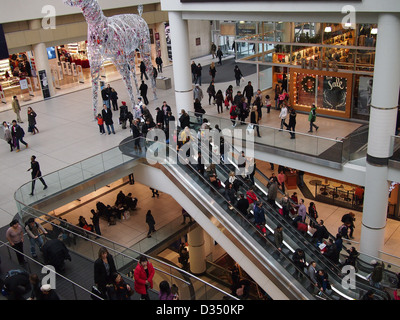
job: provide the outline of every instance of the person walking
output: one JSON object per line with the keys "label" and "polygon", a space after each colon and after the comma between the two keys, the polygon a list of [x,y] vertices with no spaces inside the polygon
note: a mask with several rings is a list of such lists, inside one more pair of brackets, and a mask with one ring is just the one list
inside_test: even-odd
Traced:
{"label": "person walking", "polygon": [[217,110],[218,114],[223,112],[223,105],[224,99],[223,95],[222,90],[218,90],[215,96],[215,102],[217,106]]}
{"label": "person walking", "polygon": [[145,77],[147,81],[148,79],[148,77],[146,71],[146,66],[144,62],[145,61],[141,61],[140,67],[141,79],[143,82],[143,74]]}
{"label": "person walking", "polygon": [[226,110],[229,110],[229,105],[233,103],[233,86],[231,85],[230,84],[226,90],[225,95],[225,102]]}
{"label": "person walking", "polygon": [[155,61],[157,65],[157,71],[161,73],[163,73],[162,69],[163,61],[161,57],[161,55],[158,55],[156,59],[155,60]]}
{"label": "person walking", "polygon": [[12,109],[14,112],[16,114],[18,123],[23,123],[23,121],[21,119],[20,114],[21,108],[17,96],[13,96],[12,105]]}
{"label": "person walking", "polygon": [[282,131],[284,125],[288,130],[288,125],[285,120],[286,120],[288,114],[286,105],[284,103],[283,105],[280,112],[279,117],[281,119],[280,126],[280,130],[278,131]]}
{"label": "person walking", "polygon": [[146,223],[148,224],[149,228],[148,235],[147,233],[147,238],[151,238],[151,234],[156,231],[155,227],[155,221],[153,215],[151,214],[151,210],[148,210],[146,216]]}
{"label": "person walking", "polygon": [[297,115],[295,109],[293,108],[290,109],[289,117],[289,121],[287,129],[290,131],[290,135],[291,135],[290,139],[295,139],[295,135],[296,117]]}
{"label": "person walking", "polygon": [[310,123],[310,130],[307,132],[311,133],[313,132],[313,128],[314,126],[317,132],[319,128],[319,127],[314,124],[315,120],[316,122],[316,107],[314,103],[313,102],[309,115],[308,120]]}
{"label": "person walking", "polygon": [[240,83],[241,79],[243,76],[241,71],[237,65],[235,65],[234,70],[234,74],[236,82],[236,86],[240,86]]}
{"label": "person walking", "polygon": [[194,100],[198,99],[200,103],[201,103],[203,96],[203,92],[199,85],[200,84],[196,84],[194,89],[193,90],[193,98]]}
{"label": "person walking", "polygon": [[35,133],[39,133],[39,131],[37,127],[36,126],[36,118],[37,114],[35,113],[31,107],[29,107],[27,108],[28,124],[28,132],[30,132],[34,135]]}
{"label": "person walking", "polygon": [[6,237],[11,247],[16,250],[16,255],[19,263],[22,267],[25,263],[25,260],[23,254],[23,248],[24,234],[23,229],[19,223],[18,219],[13,219],[10,224],[9,227],[6,232]]}
{"label": "person walking", "polygon": [[44,235],[48,233],[43,227],[40,223],[35,222],[35,219],[32,217],[27,220],[27,221],[25,225],[25,231],[26,231],[29,238],[30,243],[30,247],[31,253],[33,258],[37,258],[36,249],[36,245],[37,245],[41,251],[41,249],[44,243],[43,236]]}
{"label": "person walking", "polygon": [[106,125],[107,131],[108,131],[108,135],[110,135],[112,130],[112,133],[115,134],[114,128],[113,124],[112,113],[111,109],[106,106],[108,105],[103,105],[102,116]]}
{"label": "person walking", "polygon": [[253,106],[250,115],[250,122],[253,126],[253,129],[255,129],[257,133],[257,137],[261,137],[259,131],[259,114],[257,108],[257,106]]}
{"label": "person walking", "polygon": [[216,54],[216,55],[218,59],[218,64],[221,65],[222,65],[222,59],[223,53],[220,47],[219,46]]}
{"label": "person walking", "polygon": [[275,110],[278,110],[279,106],[279,97],[281,93],[281,89],[279,85],[280,84],[276,84],[274,91],[275,95],[274,99],[275,101]]}
{"label": "person walking", "polygon": [[213,97],[213,102],[215,101],[215,97],[216,93],[214,82],[211,82],[208,88],[207,87],[207,92],[209,96],[209,105],[211,105],[211,100]]}
{"label": "person walking", "polygon": [[23,139],[23,138],[25,134],[24,130],[18,125],[16,120],[13,120],[12,123],[11,133],[13,138],[13,142],[16,148],[16,152],[19,152],[20,150],[20,142],[26,146],[27,149],[28,147],[28,143],[26,143]]}
{"label": "person walking", "polygon": [[39,162],[36,161],[36,156],[32,155],[31,160],[31,168],[30,168],[26,171],[30,171],[32,170],[31,174],[32,178],[32,184],[30,196],[33,196],[35,185],[36,179],[39,179],[42,183],[44,187],[43,190],[47,189],[48,187],[43,178],[41,172]]}
{"label": "person walking", "polygon": [[212,42],[210,50],[211,56],[212,54],[212,58],[213,60],[216,56],[217,47],[216,46],[214,42]]}
{"label": "person walking", "polygon": [[197,66],[195,62],[196,61],[192,61],[191,67],[192,79],[192,83],[194,83],[195,84],[197,80],[197,74],[196,69],[197,71]]}
{"label": "person walking", "polygon": [[147,97],[148,86],[147,85],[143,80],[139,88],[140,94],[142,97],[145,105],[148,105],[149,103],[149,101]]}
{"label": "person walking", "polygon": [[198,63],[198,64],[195,71],[196,71],[196,77],[195,84],[199,84],[201,87],[202,83],[201,85],[202,75],[202,67],[200,63]]}
{"label": "person walking", "polygon": [[107,298],[107,285],[110,285],[112,282],[112,275],[117,272],[114,261],[113,257],[108,251],[105,247],[101,247],[98,252],[98,257],[94,263],[94,282],[96,286],[101,293],[103,298]]}
{"label": "person walking", "polygon": [[5,140],[10,146],[10,152],[12,152],[14,147],[13,139],[9,124],[5,121],[3,121],[4,141]]}
{"label": "person walking", "polygon": [[245,96],[247,100],[247,103],[250,107],[252,98],[254,95],[254,89],[252,85],[251,81],[248,81],[248,83],[245,87],[243,91],[243,95]]}
{"label": "person walking", "polygon": [[151,262],[147,258],[146,256],[142,255],[139,259],[138,263],[134,271],[134,289],[137,293],[141,295],[141,300],[150,300],[148,293],[148,289],[153,287],[153,278],[155,274],[154,268]]}
{"label": "person walking", "polygon": [[209,69],[209,73],[212,79],[211,82],[214,82],[217,70],[216,69],[214,62],[212,62]]}
{"label": "person walking", "polygon": [[113,108],[113,111],[118,111],[118,95],[114,88],[111,88],[110,100],[111,100]]}
{"label": "person walking", "polygon": [[[100,223],[100,215],[99,211],[95,211],[94,209],[91,209],[92,216],[91,218],[94,228],[95,231],[97,235],[101,236]],[[96,238],[98,238],[97,236]]]}

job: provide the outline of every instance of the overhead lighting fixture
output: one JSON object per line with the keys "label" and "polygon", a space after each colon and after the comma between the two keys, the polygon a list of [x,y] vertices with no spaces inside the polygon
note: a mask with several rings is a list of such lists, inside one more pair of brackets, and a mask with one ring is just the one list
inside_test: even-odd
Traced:
{"label": "overhead lighting fixture", "polygon": [[325,27],[325,30],[324,31],[328,33],[332,31],[332,30],[330,26]]}
{"label": "overhead lighting fixture", "polygon": [[377,34],[378,33],[378,29],[376,28],[372,28],[371,30],[371,34]]}
{"label": "overhead lighting fixture", "polygon": [[246,21],[241,21],[238,23],[244,24],[245,22]]}
{"label": "overhead lighting fixture", "polygon": [[345,27],[347,28],[351,28],[352,24],[348,22],[349,23],[345,23]]}

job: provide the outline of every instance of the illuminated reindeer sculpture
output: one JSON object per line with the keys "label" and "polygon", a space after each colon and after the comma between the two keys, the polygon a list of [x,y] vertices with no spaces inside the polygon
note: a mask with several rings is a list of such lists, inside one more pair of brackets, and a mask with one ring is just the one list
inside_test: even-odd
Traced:
{"label": "illuminated reindeer sculpture", "polygon": [[141,16],[143,6],[139,6],[139,15],[133,14],[124,14],[107,17],[102,12],[97,0],[63,0],[65,4],[72,6],[76,6],[80,8],[88,24],[88,56],[90,64],[92,87],[92,94],[94,118],[98,113],[97,109],[100,71],[102,65],[105,60],[111,60],[121,75],[129,94],[133,107],[136,103],[135,98],[132,91],[131,74],[135,83],[137,93],[139,96],[138,84],[135,71],[135,59],[136,49],[140,52],[141,56],[146,67],[146,71],[150,76],[152,84],[154,99],[157,99],[155,81],[153,75],[153,66],[151,62],[151,45],[148,25]]}

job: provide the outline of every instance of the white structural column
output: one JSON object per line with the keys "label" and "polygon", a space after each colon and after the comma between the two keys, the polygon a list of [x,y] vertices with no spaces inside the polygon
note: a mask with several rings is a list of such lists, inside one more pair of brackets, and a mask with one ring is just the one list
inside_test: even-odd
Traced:
{"label": "white structural column", "polygon": [[379,250],[383,247],[386,222],[389,191],[388,170],[388,160],[392,155],[391,136],[395,134],[395,130],[400,80],[400,61],[397,56],[400,51],[400,37],[393,37],[393,34],[400,34],[400,16],[395,14],[380,14],[378,22],[378,30],[372,96],[371,110],[370,115],[367,157],[364,204],[360,244],[360,250],[366,254],[379,257]]}
{"label": "white structural column", "polygon": [[203,274],[206,270],[206,260],[205,251],[204,244],[205,246],[204,234],[204,230],[199,226],[191,230],[188,234],[189,256],[190,268],[190,272],[196,275]]}
{"label": "white structural column", "polygon": [[[41,70],[45,70],[46,72],[50,94],[51,97],[55,96],[56,92],[53,84],[52,77],[51,68],[49,62],[46,48],[46,44],[42,42],[32,45],[32,48],[34,52],[35,62],[37,74]],[[42,28],[42,24],[41,20],[29,20],[29,26],[30,30],[36,30]]]}
{"label": "white structural column", "polygon": [[175,114],[179,114],[182,109],[189,111],[193,110],[193,90],[191,76],[188,31],[187,21],[182,19],[182,12],[169,12],[170,33],[172,50],[173,68],[176,105],[177,110]]}

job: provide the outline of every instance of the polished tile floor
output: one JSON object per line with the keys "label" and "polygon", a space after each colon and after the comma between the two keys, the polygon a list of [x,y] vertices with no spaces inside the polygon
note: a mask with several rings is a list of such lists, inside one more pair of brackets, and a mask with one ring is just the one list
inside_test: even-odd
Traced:
{"label": "polished tile floor", "polygon": [[[2,179],[0,186],[0,223],[3,227],[8,224],[18,211],[14,199],[14,192],[23,184],[30,181],[30,173],[26,171],[30,166],[30,155],[35,155],[40,164],[43,176],[50,173],[116,146],[124,139],[130,135],[129,130],[123,130],[118,124],[118,112],[113,115],[116,131],[116,135],[99,135],[97,124],[93,119],[91,96],[91,91],[86,84],[78,89],[74,86],[63,87],[57,97],[44,101],[39,99],[22,107],[23,128],[27,131],[27,120],[26,109],[29,104],[37,113],[37,123],[40,133],[35,135],[26,134],[25,141],[29,144],[29,148],[22,147],[19,153],[9,152],[9,146],[3,141],[0,148],[0,172]],[[334,139],[338,137],[345,136],[361,125],[356,123],[319,117],[317,121],[320,128],[314,135]],[[175,101],[172,65],[164,68],[162,76],[166,76],[172,78],[172,90],[157,90],[158,100],[153,100],[149,94],[149,109],[155,117],[155,108],[162,105],[164,99],[175,110]],[[400,243],[400,223],[394,220],[388,219],[385,237],[385,244],[384,251],[397,256]],[[336,230],[344,209],[336,207],[317,203],[320,216],[325,218],[328,227]],[[110,75],[107,79],[119,94],[119,101],[129,101],[127,92],[118,75]],[[261,124],[277,128],[280,123],[277,110],[272,109],[270,114],[264,114]],[[306,133],[308,129],[307,114],[298,114],[296,131]],[[216,88],[225,91],[229,84],[233,85],[234,91],[243,90],[244,86],[236,87],[233,77],[231,82],[221,83],[216,82]],[[203,104],[207,114],[212,115],[218,115],[215,105],[207,105],[208,99],[204,98]],[[1,120],[12,121],[16,115],[10,110],[2,110],[1,115]],[[357,213],[355,240],[359,240],[361,213]],[[212,58],[208,56],[193,60],[207,66]],[[256,74],[245,79],[257,83]],[[37,192],[43,192],[41,184],[37,183]],[[229,114],[225,111],[220,116],[229,119]],[[206,97],[206,87],[204,83],[202,88]],[[128,103],[129,108],[133,107]]]}

